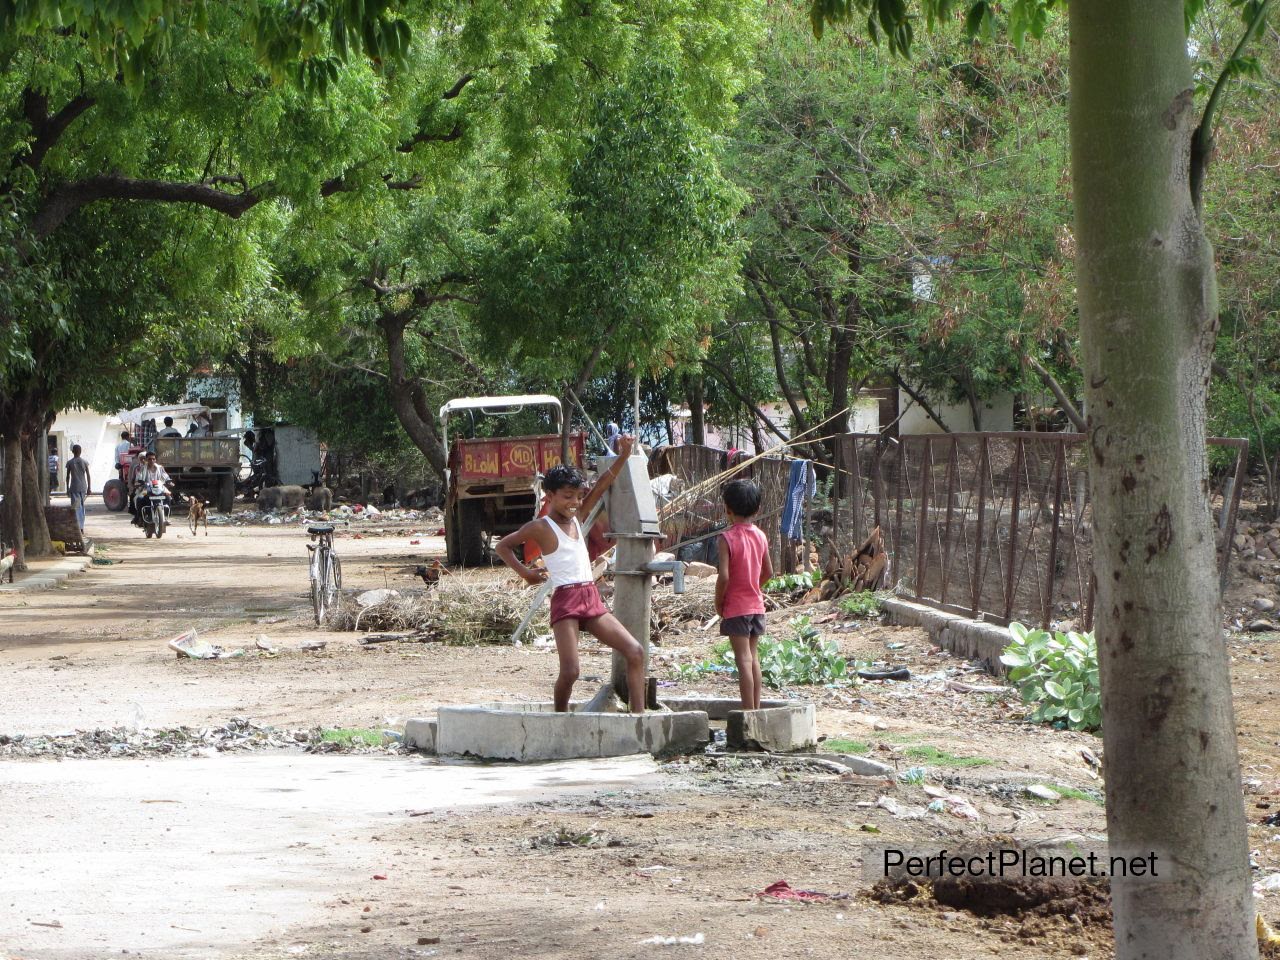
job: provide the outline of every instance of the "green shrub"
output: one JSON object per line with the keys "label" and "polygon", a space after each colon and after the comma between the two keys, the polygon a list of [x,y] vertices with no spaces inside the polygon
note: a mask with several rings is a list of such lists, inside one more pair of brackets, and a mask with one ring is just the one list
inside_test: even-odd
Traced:
{"label": "green shrub", "polygon": [[763,589],[767,593],[792,593],[800,590],[807,591],[814,587],[813,573],[795,573],[776,576],[766,582]]}
{"label": "green shrub", "polygon": [[[762,682],[770,688],[779,689],[789,685],[813,685],[818,684],[843,685],[856,682],[856,668],[851,668],[847,660],[839,654],[838,644],[833,641],[824,641],[820,633],[811,623],[808,614],[792,619],[789,624],[795,634],[793,638],[778,641],[765,636],[760,639],[758,649],[761,665]],[[736,675],[736,661],[729,642],[723,640],[713,648],[713,658],[696,664],[680,665],[676,675],[683,680],[694,679],[709,673],[730,673]]]}
{"label": "green shrub", "polygon": [[877,616],[882,612],[882,595],[872,591],[863,591],[856,593],[848,594],[840,598],[837,602],[838,608],[846,614],[861,618],[867,618]]}
{"label": "green shrub", "polygon": [[1036,705],[1030,716],[1031,720],[1048,723],[1074,730],[1095,731],[1101,728],[1100,691],[1096,640],[1092,634],[1051,632],[1040,629],[1030,630],[1018,622],[1008,627],[1012,640],[1001,655],[1001,662],[1009,668],[1009,677],[1017,686],[1023,702]]}

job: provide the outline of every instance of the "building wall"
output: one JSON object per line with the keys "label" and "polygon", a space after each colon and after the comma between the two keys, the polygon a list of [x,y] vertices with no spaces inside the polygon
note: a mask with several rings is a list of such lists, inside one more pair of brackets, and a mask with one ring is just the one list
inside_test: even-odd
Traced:
{"label": "building wall", "polygon": [[103,484],[116,476],[113,463],[115,445],[119,442],[119,435],[123,427],[117,418],[91,410],[73,409],[59,412],[48,435],[57,436],[60,458],[58,491],[65,491],[65,465],[70,456],[71,445],[79,443],[82,447],[82,456],[90,463],[91,493],[101,493]]}
{"label": "building wall", "polygon": [[[899,435],[942,433],[941,429],[927,413],[904,392],[899,392],[899,409],[904,411],[899,424]],[[1013,418],[1014,396],[1010,393],[994,397],[983,404],[981,428],[985,432],[1013,431]],[[968,404],[946,404],[930,400],[932,408],[953,432],[971,432],[975,430]]]}

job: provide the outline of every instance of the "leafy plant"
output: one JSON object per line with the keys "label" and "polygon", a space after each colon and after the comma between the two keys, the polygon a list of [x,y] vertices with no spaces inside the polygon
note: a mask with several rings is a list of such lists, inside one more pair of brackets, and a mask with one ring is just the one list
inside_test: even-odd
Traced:
{"label": "leafy plant", "polygon": [[789,593],[799,590],[810,590],[815,586],[812,573],[805,572],[780,575],[773,578],[766,582],[763,590],[767,593]]}
{"label": "leafy plant", "polygon": [[347,746],[351,746],[357,743],[362,743],[372,746],[378,746],[383,744],[386,738],[380,730],[361,728],[331,728],[321,731],[321,742],[334,742]]}
{"label": "leafy plant", "polygon": [[1028,628],[1017,622],[1008,627],[1012,640],[1001,656],[1001,662],[1009,668],[1009,678],[1017,685],[1023,702],[1036,705],[1029,719],[1075,730],[1095,731],[1101,728],[1100,691],[1096,641],[1092,633],[1056,632]]}
{"label": "leafy plant", "polygon": [[[843,685],[856,682],[856,672],[839,652],[838,644],[833,641],[824,641],[820,632],[811,623],[808,614],[791,619],[788,623],[795,635],[792,639],[774,640],[766,636],[760,639],[758,647],[763,684],[778,690],[788,685],[809,685],[820,684]],[[691,680],[708,673],[725,672],[736,674],[736,660],[728,641],[722,641],[713,648],[713,658],[702,663],[681,665],[676,672],[680,680]]]}
{"label": "leafy plant", "polygon": [[873,591],[864,591],[856,593],[848,594],[840,598],[837,603],[840,610],[846,614],[861,618],[866,618],[878,616],[882,609],[882,596]]}

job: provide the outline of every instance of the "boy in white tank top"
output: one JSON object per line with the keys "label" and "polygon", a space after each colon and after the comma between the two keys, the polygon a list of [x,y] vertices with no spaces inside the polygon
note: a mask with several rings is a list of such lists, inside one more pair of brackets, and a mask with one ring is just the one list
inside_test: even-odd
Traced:
{"label": "boy in white tank top", "polygon": [[[644,659],[642,646],[605,607],[596,588],[587,551],[586,534],[578,517],[586,517],[622,469],[634,447],[634,439],[625,435],[618,440],[617,458],[590,491],[586,491],[586,477],[575,468],[561,463],[547,472],[541,486],[548,499],[548,514],[528,523],[499,541],[495,549],[500,559],[530,584],[540,584],[550,579],[555,587],[551,603],[551,622],[559,657],[559,672],[554,689],[555,710],[563,712],[568,710],[572,688],[579,675],[578,638],[580,629],[585,629],[626,659],[630,711],[643,713],[645,701]],[[532,540],[540,549],[547,569],[530,568],[515,557],[514,549]]]}

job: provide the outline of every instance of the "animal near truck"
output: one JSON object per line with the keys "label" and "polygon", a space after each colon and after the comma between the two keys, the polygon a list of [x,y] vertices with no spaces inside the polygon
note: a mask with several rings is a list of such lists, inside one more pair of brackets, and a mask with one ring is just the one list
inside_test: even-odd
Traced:
{"label": "animal near truck", "polygon": [[[455,398],[440,408],[443,444],[447,453],[445,527],[448,562],[470,566],[484,563],[491,539],[512,532],[536,516],[541,499],[541,475],[562,461],[562,409],[559,399],[548,395]],[[569,436],[568,463],[581,467],[584,461],[585,435],[577,432]]]}

